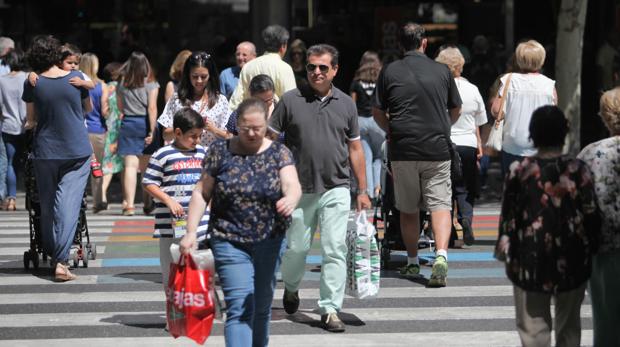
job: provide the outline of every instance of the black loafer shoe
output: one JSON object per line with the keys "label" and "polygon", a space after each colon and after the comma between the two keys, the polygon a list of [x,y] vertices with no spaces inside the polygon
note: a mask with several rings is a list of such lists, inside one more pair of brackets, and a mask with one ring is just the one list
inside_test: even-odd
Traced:
{"label": "black loafer shoe", "polygon": [[299,298],[298,291],[292,292],[290,292],[285,289],[284,291],[283,300],[283,305],[286,313],[289,314],[293,314],[298,311],[299,305]]}

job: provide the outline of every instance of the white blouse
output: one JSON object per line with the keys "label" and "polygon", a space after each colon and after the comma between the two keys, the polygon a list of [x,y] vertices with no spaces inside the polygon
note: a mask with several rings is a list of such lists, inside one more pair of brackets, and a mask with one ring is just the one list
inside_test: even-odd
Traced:
{"label": "white blouse", "polygon": [[462,101],[460,114],[458,119],[451,127],[451,141],[458,146],[464,146],[478,148],[476,132],[477,128],[487,122],[487,116],[484,102],[478,88],[464,78],[460,77],[454,79]]}
{"label": "white blouse", "polygon": [[[214,123],[217,128],[225,130],[230,115],[228,109],[228,102],[225,96],[219,93],[218,99],[214,106],[211,108],[204,104],[202,100],[199,100],[192,103],[191,108],[197,112],[199,112],[204,120],[208,120]],[[176,91],[168,101],[162,113],[158,119],[159,124],[167,128],[172,128],[174,114],[184,106],[179,99]],[[203,130],[202,138],[201,141],[204,146],[208,146],[218,138],[213,133]]]}
{"label": "white blouse", "polygon": [[[555,104],[554,95],[554,91],[555,81],[541,74],[532,74],[512,73],[512,76],[508,92],[504,104],[505,116],[502,147],[504,151],[511,154],[521,156],[533,156],[537,152],[534,147],[532,142],[529,138],[529,125],[532,114],[536,109],[542,106]],[[509,74],[505,74],[501,79],[500,96],[504,96],[504,87]]]}

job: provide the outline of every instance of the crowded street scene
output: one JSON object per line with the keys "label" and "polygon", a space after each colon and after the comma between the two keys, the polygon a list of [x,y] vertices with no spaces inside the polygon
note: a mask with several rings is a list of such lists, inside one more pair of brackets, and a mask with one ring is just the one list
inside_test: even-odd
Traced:
{"label": "crowded street scene", "polygon": [[577,346],[620,347],[620,0],[562,0],[357,1],[293,0],[95,0],[0,0],[0,346],[230,346]]}

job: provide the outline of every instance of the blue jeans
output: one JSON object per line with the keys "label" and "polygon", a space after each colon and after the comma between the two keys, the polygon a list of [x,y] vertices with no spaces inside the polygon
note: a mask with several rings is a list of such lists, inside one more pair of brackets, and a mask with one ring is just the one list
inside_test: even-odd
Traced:
{"label": "blue jeans", "polygon": [[380,186],[380,179],[382,158],[381,147],[382,144],[385,140],[385,133],[377,124],[372,117],[360,117],[358,119],[360,129],[361,141],[364,153],[367,185],[369,197],[374,198],[374,189]]}
{"label": "blue jeans", "polygon": [[2,133],[2,140],[4,143],[4,148],[6,149],[7,163],[6,185],[7,193],[7,198],[15,198],[16,196],[17,183],[16,164],[16,155],[20,149],[21,145],[23,142],[23,135],[13,135],[5,133]]}
{"label": "blue jeans", "polygon": [[271,315],[271,308],[276,282],[276,274],[280,261],[280,256],[284,235],[251,244],[239,244],[220,239],[210,239],[210,245],[214,255],[216,269],[224,295],[227,309],[227,317],[225,327],[225,339],[227,347],[267,346],[269,341],[269,326]]}
{"label": "blue jeans", "polygon": [[41,211],[40,223],[44,249],[51,257],[53,261],[64,262],[68,261],[71,247],[74,239],[84,192],[90,171],[90,157],[75,159],[35,159],[33,163],[39,196]]}
{"label": "blue jeans", "polygon": [[0,200],[4,200],[7,196],[7,189],[6,180],[8,165],[7,157],[4,144],[0,136]]}

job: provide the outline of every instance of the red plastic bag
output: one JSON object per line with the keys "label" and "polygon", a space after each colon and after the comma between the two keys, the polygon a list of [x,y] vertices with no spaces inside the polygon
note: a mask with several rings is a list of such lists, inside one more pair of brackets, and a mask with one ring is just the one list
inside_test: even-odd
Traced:
{"label": "red plastic bag", "polygon": [[167,300],[166,311],[167,322],[170,334],[175,338],[182,336],[186,336],[199,344],[203,344],[209,336],[211,331],[215,312],[215,307],[209,290],[211,273],[205,269],[199,269],[190,255],[186,254],[182,256],[179,264],[172,263],[166,296]]}

